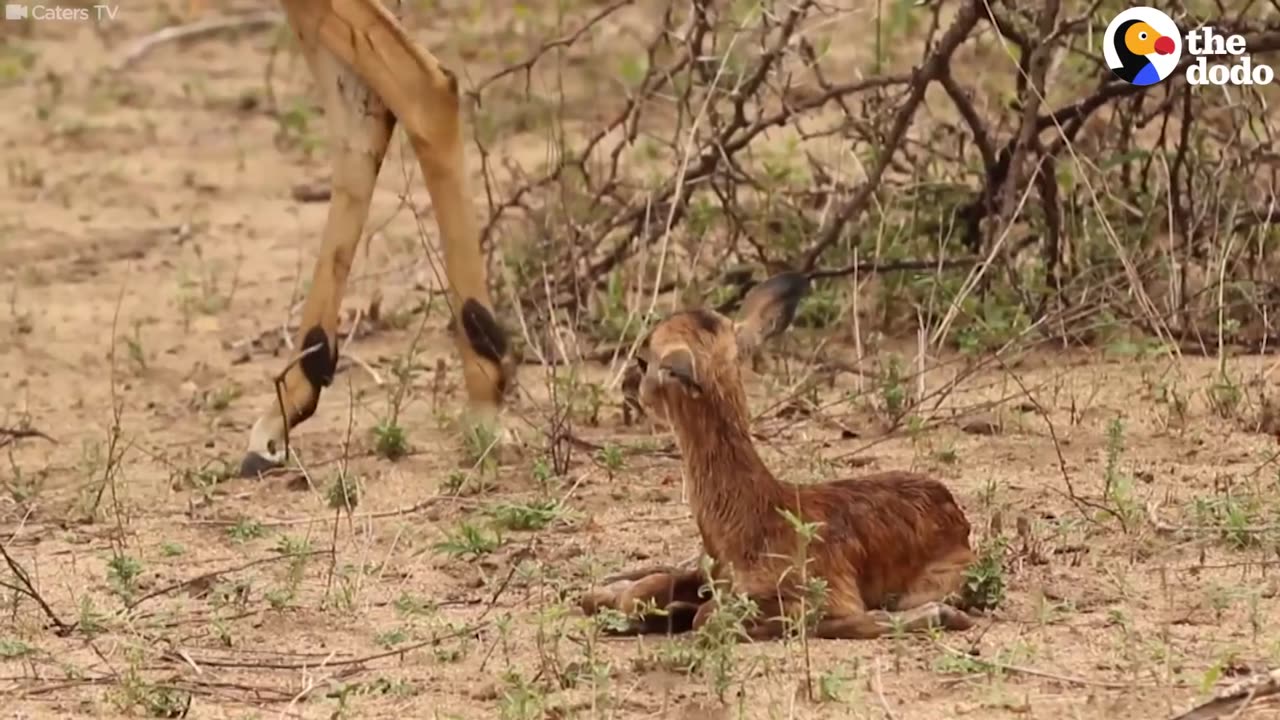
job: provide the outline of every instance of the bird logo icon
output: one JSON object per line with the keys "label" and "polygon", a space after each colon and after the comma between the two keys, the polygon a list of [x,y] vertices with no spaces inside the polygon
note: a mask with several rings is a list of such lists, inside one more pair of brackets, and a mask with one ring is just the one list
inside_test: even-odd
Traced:
{"label": "bird logo icon", "polygon": [[1133,85],[1146,86],[1160,82],[1171,74],[1180,60],[1183,42],[1177,26],[1169,16],[1159,10],[1148,7],[1135,7],[1120,13],[1110,22],[1103,39],[1104,60],[1115,75]]}

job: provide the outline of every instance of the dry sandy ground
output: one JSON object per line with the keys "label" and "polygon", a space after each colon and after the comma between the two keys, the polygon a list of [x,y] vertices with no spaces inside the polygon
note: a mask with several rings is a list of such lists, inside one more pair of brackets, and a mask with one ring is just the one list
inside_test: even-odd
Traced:
{"label": "dry sandy ground", "polygon": [[[1221,683],[1280,665],[1274,523],[1278,483],[1274,438],[1211,411],[1206,400],[1216,370],[1213,361],[1054,356],[971,375],[939,407],[958,418],[884,436],[865,401],[840,402],[857,380],[842,373],[818,415],[777,411],[806,368],[781,364],[751,381],[765,458],[793,480],[822,479],[867,469],[914,468],[934,472],[952,487],[973,520],[976,543],[1006,537],[1006,602],[967,634],[715,647],[688,639],[607,639],[567,601],[600,574],[644,562],[682,560],[696,550],[697,534],[680,496],[679,465],[663,438],[620,422],[615,390],[605,388],[596,426],[579,416],[575,433],[608,451],[577,450],[567,475],[545,481],[539,462],[549,407],[544,370],[523,366],[522,392],[506,419],[517,452],[482,475],[467,463],[451,421],[463,404],[432,267],[412,213],[400,206],[406,171],[398,150],[388,164],[372,216],[381,228],[360,258],[347,308],[364,309],[381,292],[381,323],[362,322],[339,379],[293,441],[306,470],[260,481],[224,480],[287,352],[280,338],[305,285],[326,206],[293,200],[290,188],[326,178],[323,152],[305,152],[324,133],[320,116],[294,111],[287,128],[263,110],[271,32],[162,48],[119,75],[99,72],[134,38],[183,18],[177,4],[124,6],[116,23],[0,25],[0,121],[6,174],[0,178],[0,427],[29,423],[53,439],[26,438],[0,449],[0,527],[6,547],[61,622],[79,626],[61,637],[35,602],[6,589],[0,626],[0,690],[13,717],[171,716],[190,700],[188,717],[535,717],[1076,718],[1162,718],[1183,711]],[[488,32],[475,11],[443,10],[466,33],[417,32],[446,56],[461,43],[524,32],[532,48],[548,31],[513,20]],[[372,430],[386,418],[399,367],[412,367],[399,417],[411,452],[395,462],[376,456]],[[493,509],[549,500],[564,505],[541,530],[506,529],[493,549]],[[275,65],[274,96],[286,112],[306,96],[302,62],[282,54]],[[361,490],[354,513],[334,511],[329,498],[344,466]],[[1242,381],[1270,370],[1262,359],[1238,359],[1229,368]],[[435,230],[420,181],[411,192],[431,245]],[[1234,416],[1255,417],[1259,387],[1247,387]],[[961,364],[929,373],[925,392],[945,387]],[[1108,454],[1108,428],[1121,419],[1124,448]],[[1053,427],[1021,394],[1015,374],[1045,409]],[[983,401],[1014,398],[971,424]],[[580,386],[612,379],[601,368],[588,368]],[[592,398],[581,389],[580,415],[592,415]],[[458,548],[464,522],[480,534]],[[1170,407],[1186,397],[1185,420]]]}

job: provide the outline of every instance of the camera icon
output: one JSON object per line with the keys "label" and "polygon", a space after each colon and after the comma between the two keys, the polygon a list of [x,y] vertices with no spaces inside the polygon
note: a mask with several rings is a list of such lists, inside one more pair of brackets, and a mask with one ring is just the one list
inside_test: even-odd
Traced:
{"label": "camera icon", "polygon": [[29,15],[29,9],[26,5],[12,4],[5,5],[5,16],[6,20],[20,20],[27,19]]}

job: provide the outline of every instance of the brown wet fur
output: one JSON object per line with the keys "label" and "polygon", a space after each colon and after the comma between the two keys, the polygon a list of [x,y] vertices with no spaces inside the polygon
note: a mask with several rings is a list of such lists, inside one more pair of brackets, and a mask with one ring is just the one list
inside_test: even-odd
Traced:
{"label": "brown wet fur", "polygon": [[[893,471],[822,484],[802,485],[779,481],[763,463],[752,442],[739,359],[788,323],[806,284],[778,282],[776,277],[748,294],[739,323],[705,308],[677,313],[654,327],[638,357],[638,399],[649,415],[673,429],[681,451],[691,507],[716,583],[752,598],[762,612],[747,630],[756,638],[778,637],[785,629],[782,616],[794,616],[805,590],[805,577],[826,580],[825,606],[813,634],[824,638],[873,638],[899,627],[909,632],[935,626],[958,630],[970,628],[973,619],[946,601],[958,595],[964,586],[964,571],[975,559],[969,545],[970,524],[950,491],[941,482],[920,474]],[[659,572],[640,579],[614,584],[587,594],[582,604],[588,614],[603,606],[635,614],[638,600],[701,603],[691,627],[701,627],[716,610],[716,602],[680,593],[698,573]],[[819,528],[806,553],[803,540],[783,510]],[[650,617],[642,614],[632,631],[659,626]]]}

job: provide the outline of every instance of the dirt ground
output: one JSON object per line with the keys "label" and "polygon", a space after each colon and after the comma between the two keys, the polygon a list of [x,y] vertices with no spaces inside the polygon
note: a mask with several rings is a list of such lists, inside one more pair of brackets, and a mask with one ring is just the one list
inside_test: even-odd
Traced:
{"label": "dirt ground", "polygon": [[[521,390],[503,423],[511,435],[501,463],[470,464],[452,421],[464,405],[431,258],[403,198],[410,167],[396,145],[373,208],[374,232],[353,277],[345,326],[356,329],[337,381],[292,440],[304,469],[257,481],[228,478],[288,352],[283,337],[304,290],[327,206],[294,199],[293,188],[325,181],[323,118],[293,109],[308,87],[300,58],[279,55],[266,93],[273,30],[160,47],[120,73],[104,71],[138,37],[187,18],[185,3],[124,5],[113,22],[0,24],[0,121],[6,174],[0,178],[0,427],[42,431],[0,447],[0,536],[47,608],[13,589],[22,579],[7,570],[0,636],[0,689],[9,717],[180,716],[194,717],[673,718],[1169,718],[1224,684],[1280,665],[1276,497],[1280,495],[1275,436],[1255,431],[1273,366],[1266,358],[1229,358],[1230,388],[1220,384],[1217,361],[1121,349],[1022,356],[957,378],[968,359],[929,358],[937,367],[903,391],[927,395],[954,384],[922,423],[886,433],[875,402],[841,400],[852,392],[889,402],[882,381],[839,372],[821,392],[824,410],[797,414],[790,389],[813,368],[795,360],[807,338],[794,338],[751,384],[763,455],[782,476],[804,482],[893,467],[926,470],[947,481],[973,521],[975,545],[1003,538],[1004,602],[967,633],[876,640],[718,644],[686,638],[610,639],[572,610],[572,598],[603,574],[643,563],[681,561],[697,551],[697,533],[681,497],[679,462],[666,437],[622,423],[613,372],[593,365],[580,371],[576,452],[567,475],[548,479],[541,456],[550,401],[544,368],[521,367]],[[551,32],[516,16],[487,29],[481,12],[445,6],[438,13],[466,31],[415,28],[416,37],[453,60],[459,48],[516,36],[531,48]],[[408,388],[397,418],[409,452],[393,462],[376,439],[397,387]],[[334,510],[334,487],[345,476],[359,488],[356,508]],[[410,187],[429,245],[436,231],[420,180]],[[479,76],[502,57],[463,57]],[[852,360],[850,348],[826,347],[825,358]],[[1241,717],[1280,717],[1260,704]],[[266,113],[274,98],[287,122]]]}

